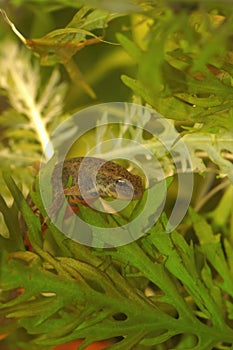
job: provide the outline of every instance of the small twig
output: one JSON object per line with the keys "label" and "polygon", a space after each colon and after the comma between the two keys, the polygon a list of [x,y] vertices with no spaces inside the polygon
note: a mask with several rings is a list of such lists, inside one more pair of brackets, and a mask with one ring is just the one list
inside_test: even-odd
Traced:
{"label": "small twig", "polygon": [[26,45],[27,45],[27,41],[24,37],[18,30],[12,22],[11,22],[6,13],[3,9],[0,8],[0,12],[2,15],[5,22],[10,26],[12,30],[21,41]]}
{"label": "small twig", "polygon": [[200,210],[206,202],[210,200],[211,196],[212,197],[218,192],[224,189],[231,183],[229,179],[226,180],[222,182],[218,185],[215,187],[210,191],[195,205],[194,209],[196,212],[200,211]]}

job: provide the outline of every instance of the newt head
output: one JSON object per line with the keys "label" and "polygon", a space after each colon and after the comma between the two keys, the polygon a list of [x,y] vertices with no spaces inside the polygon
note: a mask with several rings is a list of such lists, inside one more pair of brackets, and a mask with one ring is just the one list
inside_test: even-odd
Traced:
{"label": "newt head", "polygon": [[100,168],[97,174],[96,179],[96,187],[100,197],[104,197],[115,198],[126,200],[134,199],[140,199],[143,194],[144,190],[141,177],[137,175],[131,173],[123,167],[113,162],[109,161],[103,164]]}

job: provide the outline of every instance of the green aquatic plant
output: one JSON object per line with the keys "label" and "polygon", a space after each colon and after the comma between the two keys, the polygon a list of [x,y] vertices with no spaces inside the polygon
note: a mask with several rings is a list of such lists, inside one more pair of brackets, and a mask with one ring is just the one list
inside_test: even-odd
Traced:
{"label": "green aquatic plant", "polygon": [[[1,112],[0,117],[0,186],[0,244],[1,248],[0,277],[0,309],[1,349],[52,349],[57,345],[77,339],[83,339],[81,350],[98,340],[111,339],[110,349],[165,350],[169,349],[224,350],[233,349],[233,260],[233,226],[232,155],[233,151],[232,122],[232,76],[233,72],[232,35],[233,8],[229,1],[137,1],[88,1],[84,2],[35,0],[9,0],[10,10],[4,0],[2,6],[8,17],[1,22],[0,73]],[[32,200],[41,213],[40,218],[25,198],[35,176],[27,171],[44,153],[48,160],[54,151],[46,147],[56,126],[71,115],[91,104],[122,100],[153,108],[168,121],[163,130],[169,141],[171,130],[175,130],[178,137],[172,148],[173,154],[178,154],[181,139],[190,155],[195,182],[193,197],[187,214],[177,228],[168,234],[166,228],[176,192],[177,171],[173,158],[157,138],[144,129],[150,127],[149,114],[142,114],[137,128],[127,125],[113,128],[106,113],[98,123],[106,122],[106,127],[97,127],[88,135],[84,135],[82,148],[75,146],[72,154],[91,150],[95,145],[99,157],[104,153],[107,159],[110,153],[116,158],[124,158],[125,149],[124,137],[139,143],[159,160],[167,180],[168,192],[163,212],[156,222],[151,224],[163,199],[151,200],[147,215],[148,226],[140,227],[144,234],[141,238],[124,246],[104,249],[87,247],[69,239],[48,219],[42,200],[38,180],[30,193]],[[147,189],[142,199],[129,205],[122,216],[102,213],[79,204],[79,215],[94,225],[105,228],[121,226],[138,215],[147,199]],[[106,138],[106,134],[119,139],[118,143],[112,143],[108,154],[101,144]],[[127,153],[134,162],[140,154],[129,142]],[[127,123],[133,122],[134,115],[129,113]],[[181,172],[187,169],[181,158]],[[30,242],[26,249],[25,238]]]}

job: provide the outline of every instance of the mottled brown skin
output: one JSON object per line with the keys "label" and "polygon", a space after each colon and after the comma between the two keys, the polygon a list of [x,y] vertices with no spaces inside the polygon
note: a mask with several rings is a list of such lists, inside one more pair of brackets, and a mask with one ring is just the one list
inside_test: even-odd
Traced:
{"label": "mottled brown skin", "polygon": [[104,198],[116,198],[128,200],[133,199],[139,199],[143,194],[144,190],[141,177],[130,173],[123,167],[111,161],[105,161],[101,159],[92,157],[76,157],[64,161],[64,163],[58,163],[55,167],[52,175],[53,197],[57,207],[60,207],[60,202],[63,195],[67,196],[70,204],[79,202],[84,203],[84,199],[94,200],[99,197]]}

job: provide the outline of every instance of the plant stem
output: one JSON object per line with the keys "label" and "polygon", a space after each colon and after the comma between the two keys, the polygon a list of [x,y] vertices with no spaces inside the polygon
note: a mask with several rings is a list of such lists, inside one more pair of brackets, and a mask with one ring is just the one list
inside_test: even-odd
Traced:
{"label": "plant stem", "polygon": [[20,75],[15,70],[14,75],[15,73],[14,80],[17,85],[17,88],[21,97],[22,101],[24,104],[26,108],[27,112],[27,114],[31,120],[31,122],[38,136],[38,138],[42,147],[43,154],[44,154],[47,160],[51,158],[52,157],[54,152],[52,144],[51,144],[49,135],[47,131],[40,111],[34,100],[31,95],[30,92],[27,87]]}

